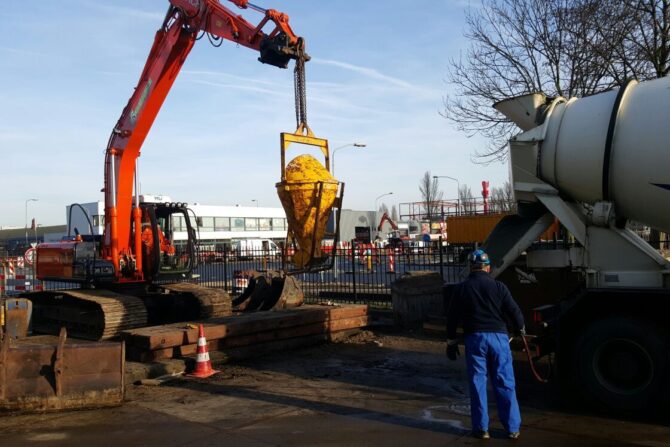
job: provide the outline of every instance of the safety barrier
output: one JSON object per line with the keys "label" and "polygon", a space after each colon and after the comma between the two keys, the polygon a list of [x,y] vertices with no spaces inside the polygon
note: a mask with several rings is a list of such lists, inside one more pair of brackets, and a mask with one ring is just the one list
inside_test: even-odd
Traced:
{"label": "safety barrier", "polygon": [[26,264],[22,257],[6,257],[0,259],[0,296],[10,296],[19,294],[23,292],[34,291],[38,291],[43,289],[43,284],[35,276],[33,267]]}

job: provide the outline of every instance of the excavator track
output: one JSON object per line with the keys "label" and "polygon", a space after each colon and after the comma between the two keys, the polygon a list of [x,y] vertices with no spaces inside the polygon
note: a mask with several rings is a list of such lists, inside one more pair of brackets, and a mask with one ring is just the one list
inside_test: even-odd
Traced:
{"label": "excavator track", "polygon": [[176,293],[190,296],[197,300],[199,304],[199,313],[198,318],[202,319],[226,316],[232,315],[232,300],[229,294],[220,289],[210,288],[191,283],[179,283],[163,284],[158,287],[168,293]]}
{"label": "excavator track", "polygon": [[58,333],[61,327],[66,327],[69,335],[73,337],[94,340],[107,340],[119,336],[122,330],[140,327],[147,325],[147,310],[142,299],[137,297],[100,289],[78,290],[67,290],[36,292],[23,295],[32,301],[34,309],[33,327],[34,331],[49,333]]}
{"label": "excavator track", "polygon": [[154,291],[136,296],[103,289],[47,291],[31,293],[24,295],[33,302],[34,308],[33,327],[35,331],[57,334],[61,327],[66,327],[71,337],[95,340],[108,340],[119,336],[124,330],[152,325],[171,323],[193,319],[204,319],[232,315],[232,299],[226,292],[189,283],[174,283],[155,286]]}

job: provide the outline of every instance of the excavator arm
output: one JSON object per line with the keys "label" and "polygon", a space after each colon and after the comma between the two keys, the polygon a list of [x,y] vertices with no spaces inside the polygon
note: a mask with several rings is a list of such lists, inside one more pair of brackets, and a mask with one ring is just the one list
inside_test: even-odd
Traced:
{"label": "excavator arm", "polygon": [[381,219],[377,229],[378,231],[382,231],[384,223],[387,222],[390,224],[392,229],[394,230],[398,230],[398,227],[396,223],[389,217],[388,213],[384,212]]}
{"label": "excavator arm", "polygon": [[[104,176],[105,210],[105,232],[103,240],[103,257],[112,260],[118,278],[122,272],[133,271],[133,280],[143,280],[142,265],[141,232],[131,230],[141,228],[141,213],[137,193],[133,204],[133,190],[137,191],[136,165],[142,145],[162,105],[196,40],[207,34],[210,41],[217,46],[225,39],[260,52],[259,61],[285,69],[292,58],[302,64],[310,58],[304,53],[304,41],[292,31],[286,14],[271,9],[265,10],[244,0],[229,0],[240,8],[249,8],[264,14],[263,19],[255,26],[224,6],[217,0],[170,0],[170,5],[162,26],[156,33],[153,45],[135,91],[129,100],[111,134],[106,151]],[[271,22],[275,27],[266,35],[263,30]]]}

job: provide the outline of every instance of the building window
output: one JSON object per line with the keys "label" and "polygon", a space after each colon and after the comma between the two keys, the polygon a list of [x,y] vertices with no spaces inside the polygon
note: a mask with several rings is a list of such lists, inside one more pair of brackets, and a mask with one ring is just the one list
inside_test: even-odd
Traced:
{"label": "building window", "polygon": [[258,221],[259,230],[264,231],[270,231],[271,229],[271,219],[269,218],[259,218]]}
{"label": "building window", "polygon": [[237,217],[235,218],[231,218],[231,222],[232,230],[235,231],[244,231],[245,229],[245,220],[246,219]]}
{"label": "building window", "polygon": [[280,218],[272,218],[272,230],[277,231],[281,231],[286,230],[286,219]]}
{"label": "building window", "polygon": [[202,217],[202,221],[201,230],[204,231],[214,231],[214,217]]}
{"label": "building window", "polygon": [[94,227],[103,226],[104,226],[105,222],[105,216],[103,215],[93,215],[92,218],[92,224]]}
{"label": "building window", "polygon": [[258,229],[258,218],[245,218],[245,230],[248,231],[257,231]]}
{"label": "building window", "polygon": [[228,217],[215,217],[214,220],[214,227],[215,231],[230,231],[230,218]]}
{"label": "building window", "polygon": [[184,219],[184,217],[179,215],[173,215],[171,216],[172,220],[172,227],[174,231],[186,231],[187,228]]}

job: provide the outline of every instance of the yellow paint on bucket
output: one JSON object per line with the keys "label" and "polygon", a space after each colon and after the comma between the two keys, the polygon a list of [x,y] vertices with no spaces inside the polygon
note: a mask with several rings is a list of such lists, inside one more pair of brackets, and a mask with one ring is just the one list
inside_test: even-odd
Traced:
{"label": "yellow paint on bucket", "polygon": [[281,202],[286,213],[290,232],[296,240],[298,247],[293,259],[294,264],[299,268],[305,267],[315,258],[322,258],[321,243],[324,236],[328,219],[337,198],[338,187],[339,183],[317,159],[310,155],[304,154],[296,157],[286,165],[284,180],[276,185]]}

